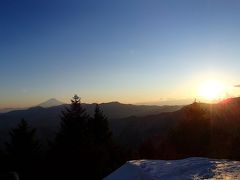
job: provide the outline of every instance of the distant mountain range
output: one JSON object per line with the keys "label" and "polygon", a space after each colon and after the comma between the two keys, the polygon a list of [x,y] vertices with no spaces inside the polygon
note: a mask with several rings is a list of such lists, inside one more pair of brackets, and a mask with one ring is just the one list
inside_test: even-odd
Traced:
{"label": "distant mountain range", "polygon": [[[134,112],[129,114],[139,115],[134,113],[137,111],[141,112],[143,110],[142,114],[146,114],[145,110],[148,111],[148,110],[153,111],[160,108],[158,107],[161,106],[160,109],[165,109],[168,111],[167,109],[171,106],[176,107],[180,107],[184,105],[182,104],[186,104],[186,101],[178,101],[178,103],[174,104],[175,101],[170,101],[169,102],[171,102],[171,105],[165,105],[164,104],[163,102],[167,102],[166,103],[169,101],[164,101],[159,105],[153,105],[150,103],[145,103],[144,105],[140,104],[134,104],[136,105],[130,104],[124,104],[114,101],[113,102],[105,103],[100,104],[102,105],[106,105],[110,104],[114,105],[112,107],[108,106],[110,111],[115,108],[119,108],[118,105],[123,105],[122,108],[125,109],[127,108],[128,109]],[[67,103],[65,103],[60,101],[54,98],[52,98],[39,104],[34,106],[33,107],[41,107],[46,108],[63,105]],[[0,113],[5,113],[13,111],[22,110],[26,110],[30,108],[32,108],[31,107],[27,107],[25,108],[6,108],[0,109]],[[87,107],[90,104],[84,103]],[[119,109],[120,111],[122,110],[120,109]],[[118,112],[121,113],[123,112]],[[189,104],[188,102],[187,104]],[[117,107],[116,105],[117,103]],[[182,103],[179,103],[180,102]]]}
{"label": "distant mountain range", "polygon": [[[60,122],[60,117],[61,113],[65,108],[70,105],[66,104],[61,105],[49,107],[48,106],[55,104],[62,104],[61,102],[54,99],[50,99],[49,101],[42,103],[37,106],[26,109],[20,110],[16,110],[5,113],[0,113],[0,137],[6,137],[9,129],[16,127],[22,118],[29,122],[30,125],[37,128],[40,135],[45,138],[51,138],[57,130],[59,126]],[[119,129],[115,127],[118,123],[117,119],[123,119],[123,123],[125,118],[127,123],[129,117],[142,117],[142,116],[158,114],[164,112],[172,112],[180,109],[183,106],[158,106],[140,105],[124,104],[117,102],[111,102],[109,103],[105,103],[99,104],[104,113],[109,119],[110,126],[115,129]],[[96,104],[83,104],[82,105],[90,115],[93,115]]]}
{"label": "distant mountain range", "polygon": [[[102,103],[100,106],[104,113],[109,119],[109,123],[115,138],[121,143],[126,144],[129,146],[138,146],[148,138],[155,135],[164,135],[167,131],[175,126],[182,119],[186,116],[186,109],[192,106],[191,104],[186,106],[156,106],[140,105],[124,104],[117,102],[112,102],[108,103]],[[58,129],[60,122],[61,111],[69,105],[65,104],[46,108],[38,106],[23,110],[18,110],[0,114],[0,137],[5,137],[9,129],[17,126],[21,118],[25,118],[31,126],[36,127],[40,136],[44,138],[51,138]],[[201,107],[209,114],[211,115],[213,122],[225,124],[227,126],[235,126],[236,122],[240,124],[240,98],[231,98],[215,104],[200,103]],[[93,115],[95,104],[82,104],[83,106],[90,115]]]}
{"label": "distant mountain range", "polygon": [[[55,99],[51,99],[37,106],[26,109],[20,110],[16,110],[5,113],[0,113],[0,128],[12,127],[16,126],[16,123],[20,121],[21,118],[23,118],[30,122],[33,125],[44,125],[48,126],[55,125],[59,123],[59,116],[61,115],[61,111],[65,109],[63,108],[70,106],[67,104],[63,104]],[[114,119],[125,118],[131,116],[143,116],[153,114],[158,114],[162,112],[170,112],[175,111],[181,108],[183,106],[156,106],[140,105],[124,104],[117,102],[111,102],[109,103],[104,103],[100,104],[100,106],[106,116],[110,119]],[[82,105],[90,115],[93,115],[94,109],[96,104],[87,104],[83,103]],[[53,106],[54,104],[58,104],[57,106]]]}

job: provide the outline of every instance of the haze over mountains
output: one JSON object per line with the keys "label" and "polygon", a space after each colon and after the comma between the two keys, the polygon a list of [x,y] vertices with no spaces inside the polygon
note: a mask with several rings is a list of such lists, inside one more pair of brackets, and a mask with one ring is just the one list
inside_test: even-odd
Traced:
{"label": "haze over mountains", "polygon": [[[157,101],[147,102],[145,102],[133,104],[134,105],[139,105],[156,106],[176,106],[174,105],[181,106],[186,105],[191,103],[195,100],[193,99],[161,99]],[[46,108],[49,107],[57,106],[65,104],[68,104],[64,102],[62,102],[54,98],[52,98],[48,100],[36,105],[32,106],[33,107],[38,106]],[[0,109],[0,113],[4,113],[16,110],[22,110],[30,108],[31,107],[19,108],[15,107],[17,108],[4,108]],[[101,103],[104,104],[108,104],[106,103]],[[112,101],[115,102],[117,101]]]}
{"label": "haze over mountains", "polygon": [[140,106],[140,104],[145,105],[156,105],[160,106],[167,105],[187,105],[193,102],[194,100],[194,98],[186,98],[184,99],[161,99],[157,101],[146,102],[138,103]]}

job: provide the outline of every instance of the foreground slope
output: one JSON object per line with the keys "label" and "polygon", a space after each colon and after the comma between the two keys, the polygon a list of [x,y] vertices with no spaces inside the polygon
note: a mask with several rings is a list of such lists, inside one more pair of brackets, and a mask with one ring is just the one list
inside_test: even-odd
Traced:
{"label": "foreground slope", "polygon": [[166,160],[137,160],[129,161],[121,167],[105,178],[105,180],[155,180],[160,179],[169,180],[173,180],[203,179],[240,179],[240,161],[234,161],[218,159],[212,159],[197,157],[192,157],[185,159],[164,161]]}

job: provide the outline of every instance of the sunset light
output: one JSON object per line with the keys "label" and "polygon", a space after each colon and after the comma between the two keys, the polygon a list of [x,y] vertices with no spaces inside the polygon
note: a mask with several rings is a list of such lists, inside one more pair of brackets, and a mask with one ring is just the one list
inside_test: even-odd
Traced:
{"label": "sunset light", "polygon": [[85,179],[123,180],[176,179],[186,180],[195,179],[240,179],[240,19],[240,0],[96,0],[0,0],[0,170],[0,180]]}
{"label": "sunset light", "polygon": [[204,99],[209,100],[218,100],[223,98],[225,94],[225,89],[224,84],[218,81],[214,80],[209,80],[204,82],[200,85],[199,90],[199,96]]}

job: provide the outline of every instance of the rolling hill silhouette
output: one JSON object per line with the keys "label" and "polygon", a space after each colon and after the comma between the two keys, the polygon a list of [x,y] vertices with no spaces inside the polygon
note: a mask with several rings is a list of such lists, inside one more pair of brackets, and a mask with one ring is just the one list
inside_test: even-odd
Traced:
{"label": "rolling hill silhouette", "polygon": [[[61,111],[65,109],[65,107],[69,106],[68,104],[49,107],[45,108],[40,106],[41,105],[45,106],[52,102],[56,102],[54,99],[49,101],[34,107],[24,110],[17,110],[6,113],[0,114],[0,133],[4,138],[8,133],[9,129],[16,127],[19,122],[23,118],[32,126],[38,128],[38,134],[43,137],[47,137],[57,131],[58,127],[59,127]],[[158,106],[138,105],[124,104],[117,102],[111,102],[109,103],[105,103],[99,104],[104,113],[109,119],[109,122],[111,126],[118,129],[118,122],[120,122],[115,119],[123,119],[124,123],[125,121],[124,118],[127,118],[125,122],[128,122],[128,117],[133,116],[139,117],[144,116],[151,114],[158,114],[162,112],[172,112],[178,110],[183,106]],[[95,106],[97,104],[84,104],[83,102],[83,106],[90,115],[93,115]]]}
{"label": "rolling hill silhouette", "polygon": [[[104,113],[109,119],[109,123],[113,132],[114,138],[118,140],[121,143],[134,147],[138,146],[151,136],[162,136],[177,125],[177,123],[184,119],[189,108],[190,108],[194,105],[192,104],[183,107],[181,106],[150,106],[140,105],[122,104],[118,102],[113,102],[100,104],[100,105]],[[59,127],[60,120],[59,116],[66,105],[56,106],[47,108],[39,107],[39,106],[23,110],[14,111],[7,113],[0,114],[0,133],[3,134],[7,132],[11,128],[15,127],[21,118],[25,118],[29,123],[32,126],[37,128],[40,135],[44,137],[52,137]],[[231,98],[216,104],[198,103],[201,107],[206,112],[207,116],[211,117],[211,122],[213,126],[219,126],[234,127],[239,126],[240,118],[240,98]],[[94,111],[95,104],[82,104],[89,114],[92,115]]]}

